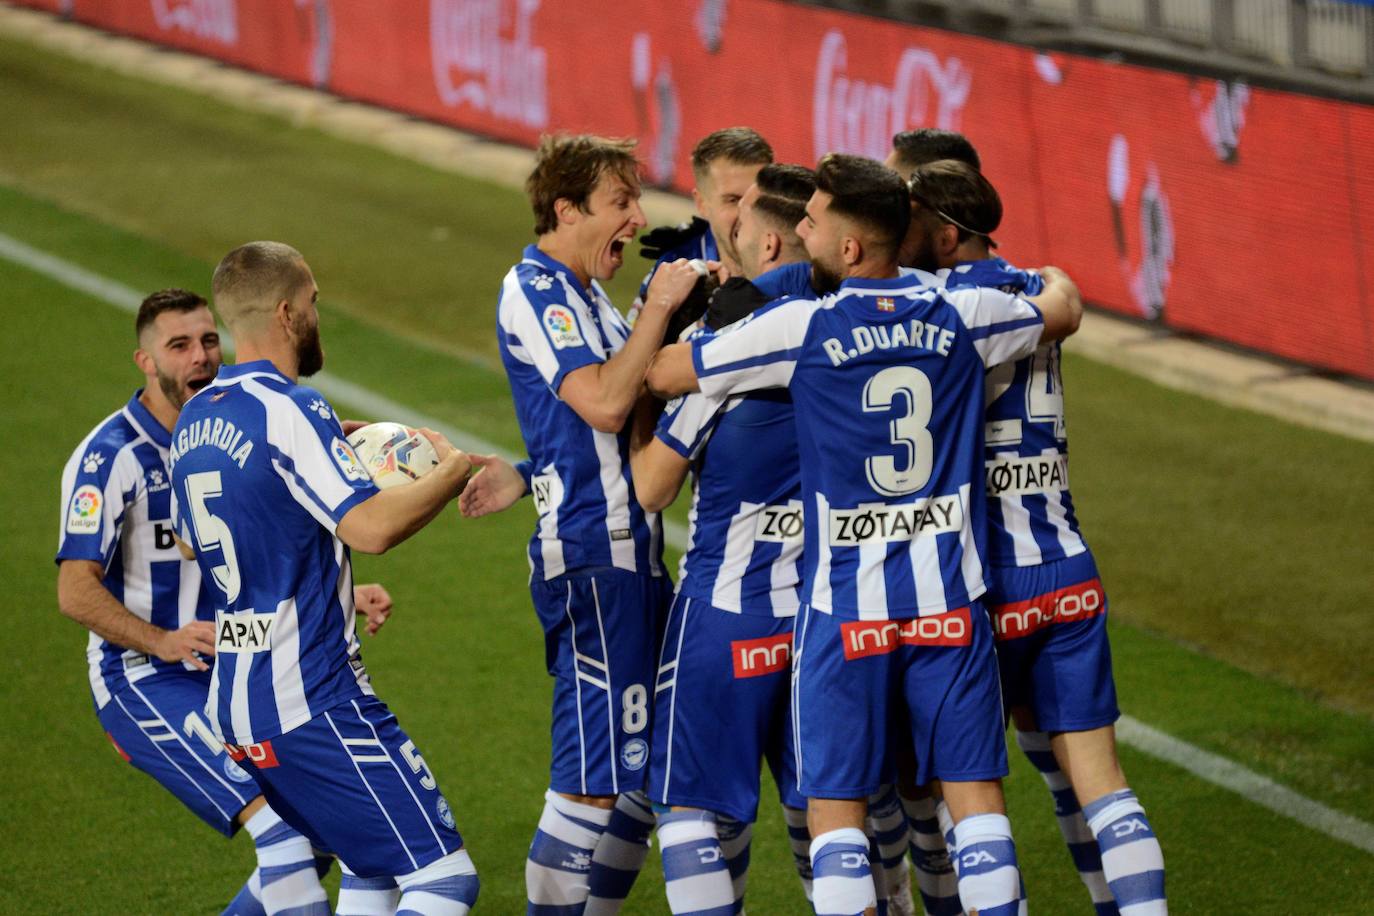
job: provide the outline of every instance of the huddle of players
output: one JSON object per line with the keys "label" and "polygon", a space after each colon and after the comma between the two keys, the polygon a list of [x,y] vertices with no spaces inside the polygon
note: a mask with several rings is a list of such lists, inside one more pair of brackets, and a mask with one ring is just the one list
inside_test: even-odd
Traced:
{"label": "huddle of players", "polygon": [[[546,140],[527,185],[539,237],[503,281],[497,331],[530,459],[514,467],[492,456],[465,456],[432,432],[441,467],[414,486],[379,492],[359,465],[326,399],[297,381],[322,367],[314,277],[298,252],[280,243],[250,243],[228,254],[214,273],[214,301],[238,344],[238,364],[225,367],[205,301],[178,290],[153,295],[139,312],[137,361],[149,383],[80,444],[66,468],[58,596],[63,610],[93,630],[88,653],[96,712],[118,750],[224,834],[248,826],[260,864],[227,912],[328,913],[314,849],[337,853],[345,870],[337,912],[465,914],[477,896],[477,876],[427,764],[370,687],[354,633],[355,606],[380,626],[391,603],[380,586],[352,586],[349,548],[380,553],[416,532],[457,495],[471,518],[533,496],[540,520],[530,547],[531,589],[555,685],[550,787],[526,868],[530,913],[615,912],[641,867],[656,820],[673,912],[736,912],[741,905],[762,758],[774,768],[803,880],[819,914],[864,912],[902,883],[907,830],[927,911],[1013,912],[1023,896],[998,779],[1007,772],[993,635],[1020,742],[1054,790],[1062,828],[1100,912],[1163,912],[1160,848],[1116,764],[1110,724],[1116,717],[1100,587],[1068,504],[1056,340],[1077,326],[1077,290],[1053,268],[1037,277],[986,257],[1001,205],[976,169],[945,161],[917,168],[910,184],[868,159],[828,155],[816,171],[767,164],[772,152],[754,132],[735,128],[709,136],[696,150],[697,199],[711,232],[684,241],[737,276],[705,310],[706,330],[670,347],[700,276],[686,260],[665,255],[645,286],[632,329],[598,286],[623,265],[625,245],[645,226],[632,144],[582,136]],[[676,596],[662,567],[658,509],[671,501],[689,469],[696,475],[692,535]],[[988,370],[988,469],[980,471],[984,376]],[[885,869],[875,886],[866,818]],[[899,271],[898,264],[953,271],[939,277]]]}

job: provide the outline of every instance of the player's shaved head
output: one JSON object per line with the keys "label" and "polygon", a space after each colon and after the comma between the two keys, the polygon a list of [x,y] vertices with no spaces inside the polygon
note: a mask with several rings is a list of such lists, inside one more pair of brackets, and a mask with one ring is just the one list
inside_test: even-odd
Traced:
{"label": "player's shaved head", "polygon": [[905,178],[909,178],[913,170],[921,165],[939,160],[952,159],[966,163],[975,170],[981,170],[980,158],[971,142],[962,133],[936,128],[919,128],[921,129],[900,132],[893,137],[893,149],[887,161],[888,166],[895,169]]}
{"label": "player's shaved head", "polygon": [[774,162],[774,153],[767,141],[751,127],[732,127],[713,132],[698,142],[691,153],[691,162],[694,174],[698,181],[705,177],[711,164],[721,160],[741,165],[765,165]]}
{"label": "player's shaved head", "polygon": [[845,218],[864,232],[866,244],[874,247],[885,257],[894,257],[906,233],[911,214],[909,193],[906,185],[897,173],[874,160],[852,154],[830,153],[821,159],[816,172],[816,189],[830,196],[829,210]]}
{"label": "player's shaved head", "polygon": [[958,241],[962,242],[976,235],[991,245],[990,235],[999,227],[1004,213],[999,194],[990,181],[980,172],[961,161],[947,159],[925,164],[915,169],[909,184],[911,198],[917,209],[916,219],[935,220],[954,226],[958,231]]}
{"label": "player's shaved head", "polygon": [[221,318],[232,327],[250,321],[258,321],[270,314],[282,300],[292,300],[312,278],[302,254],[287,244],[269,241],[259,241],[242,245],[226,255],[215,269],[212,281],[212,294]]}
{"label": "player's shaved head", "polygon": [[168,288],[152,293],[143,300],[138,310],[135,327],[137,337],[141,343],[145,332],[154,325],[159,315],[168,312],[184,313],[208,307],[205,299],[196,293],[178,288]]}
{"label": "player's shaved head", "polygon": [[589,212],[588,201],[603,175],[609,174],[618,178],[637,195],[639,188],[639,164],[635,154],[636,141],[632,139],[606,138],[588,134],[576,135],[552,135],[543,137],[537,150],[535,168],[525,181],[525,190],[535,217],[534,232],[541,236],[558,228],[556,202],[565,198],[584,212]]}
{"label": "player's shaved head", "polygon": [[806,204],[816,189],[816,176],[814,171],[803,166],[788,164],[769,164],[760,170],[755,181],[758,187],[758,196],[753,205],[757,212],[772,223],[774,227],[794,235],[795,226],[804,217]]}

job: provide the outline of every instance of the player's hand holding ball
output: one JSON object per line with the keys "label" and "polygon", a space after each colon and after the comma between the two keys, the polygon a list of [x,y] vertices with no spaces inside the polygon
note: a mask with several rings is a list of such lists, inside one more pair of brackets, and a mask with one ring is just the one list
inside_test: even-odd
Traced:
{"label": "player's hand holding ball", "polygon": [[347,437],[358,458],[379,488],[386,489],[410,483],[447,464],[446,475],[461,483],[453,495],[460,492],[471,471],[471,465],[465,453],[455,448],[442,434],[427,428],[415,428],[392,422],[378,422],[361,427]]}

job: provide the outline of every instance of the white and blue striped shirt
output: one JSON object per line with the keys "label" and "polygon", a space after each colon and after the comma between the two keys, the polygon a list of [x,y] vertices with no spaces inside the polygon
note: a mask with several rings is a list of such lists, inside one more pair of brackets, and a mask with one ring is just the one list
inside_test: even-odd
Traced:
{"label": "white and blue striped shirt", "polygon": [[[133,614],[163,629],[175,630],[197,619],[211,620],[214,608],[201,586],[201,574],[195,563],[184,559],[175,545],[170,478],[167,462],[170,434],[138,400],[141,390],[122,408],[103,420],[78,446],[64,468],[62,479],[63,514],[56,560],[89,560],[103,565],[103,586]],[[111,643],[91,632],[87,649],[89,676],[95,706],[100,710],[123,686],[160,672],[196,670],[183,662],[165,662],[155,657]]]}
{"label": "white and blue striped shirt", "polygon": [[216,608],[217,651],[206,715],[222,739],[240,745],[259,743],[295,728],[342,702],[371,692],[354,628],[355,611],[349,550],[334,531],[348,511],[379,491],[347,442],[329,403],[315,390],[290,382],[266,360],[221,368],[215,380],[185,405],[172,435],[170,456],[179,532],[193,547]]}
{"label": "white and blue striped shirt", "polygon": [[524,250],[524,259],[505,274],[498,306],[498,342],[529,460],[530,486],[539,519],[528,551],[533,578],[548,580],[581,569],[609,567],[658,576],[663,574],[661,525],[657,513],[645,513],[633,495],[628,457],[628,430],[610,434],[595,430],[557,395],[564,378],[576,369],[605,362],[623,346],[631,331],[596,281],[587,290],[567,267],[531,245]]}
{"label": "white and blue striped shirt", "polygon": [[1044,321],[1031,302],[997,291],[981,289],[946,292],[923,285],[919,279],[901,277],[884,280],[852,278],[826,300],[790,300],[767,306],[726,333],[694,341],[692,354],[702,393],[713,398],[768,387],[788,387],[795,405],[805,520],[804,600],[818,610],[848,619],[883,620],[943,613],[965,607],[985,590],[982,561],[986,543],[986,502],[982,475],[983,379],[987,367],[1029,355],[1038,343]]}

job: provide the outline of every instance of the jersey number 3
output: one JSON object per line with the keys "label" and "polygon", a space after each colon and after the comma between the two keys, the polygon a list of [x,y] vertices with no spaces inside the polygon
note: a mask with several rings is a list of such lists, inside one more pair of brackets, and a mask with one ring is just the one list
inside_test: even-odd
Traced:
{"label": "jersey number 3", "polygon": [[210,571],[217,586],[226,594],[227,602],[231,604],[236,600],[239,594],[241,582],[236,552],[230,530],[224,520],[210,512],[206,504],[207,500],[223,495],[220,471],[207,471],[189,475],[186,479],[186,491],[191,504],[192,521],[198,550],[202,552],[217,549],[223,554],[223,564],[212,567]]}
{"label": "jersey number 3", "polygon": [[865,467],[868,483],[876,492],[892,497],[905,495],[919,490],[926,485],[932,472],[934,445],[928,426],[932,412],[932,388],[928,377],[918,369],[908,366],[891,366],[878,372],[869,379],[863,390],[862,407],[865,412],[885,412],[891,410],[899,395],[904,399],[906,412],[890,421],[890,443],[905,451],[906,458],[900,471],[895,457],[885,454],[873,455],[866,458]]}

